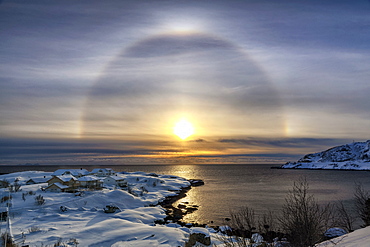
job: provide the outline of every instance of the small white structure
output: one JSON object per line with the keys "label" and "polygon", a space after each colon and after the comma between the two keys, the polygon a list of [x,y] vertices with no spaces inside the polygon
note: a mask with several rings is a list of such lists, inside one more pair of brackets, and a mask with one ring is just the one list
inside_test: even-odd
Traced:
{"label": "small white structure", "polygon": [[63,190],[64,191],[68,189],[73,190],[79,187],[79,181],[74,176],[70,175],[64,175],[62,176],[54,176],[50,179],[47,182],[49,186],[47,187],[49,187],[53,184],[59,183],[60,184],[64,186],[66,186],[68,187]]}
{"label": "small white structure", "polygon": [[93,175],[97,176],[98,177],[104,177],[116,175],[116,173],[113,169],[109,168],[96,168],[92,170],[90,174]]}
{"label": "small white structure", "polygon": [[114,185],[122,187],[126,187],[127,186],[127,182],[124,177],[122,177],[118,175],[113,175],[115,176],[109,176],[105,178],[103,179],[105,180],[103,180],[105,184],[110,185]]}
{"label": "small white structure", "polygon": [[69,186],[61,184],[62,183],[57,182],[55,183],[54,183],[45,188],[45,191],[54,192],[63,192],[69,189]]}
{"label": "small white structure", "polygon": [[68,183],[74,183],[79,180],[78,179],[71,175],[64,175],[60,176],[54,176],[48,180],[47,181],[47,182],[49,185],[53,183],[59,182],[63,184]]}
{"label": "small white structure", "polygon": [[38,184],[43,183],[47,183],[47,181],[51,178],[49,177],[50,178],[44,177],[42,178],[30,178],[30,179],[26,181],[26,185]]}
{"label": "small white structure", "polygon": [[71,175],[78,178],[89,174],[89,173],[86,169],[82,169],[83,168],[79,169],[59,169],[55,171],[52,175],[53,176],[58,176]]}
{"label": "small white structure", "polygon": [[80,187],[93,188],[101,188],[103,183],[101,179],[95,176],[89,175],[85,176],[84,176],[78,179],[80,186]]}

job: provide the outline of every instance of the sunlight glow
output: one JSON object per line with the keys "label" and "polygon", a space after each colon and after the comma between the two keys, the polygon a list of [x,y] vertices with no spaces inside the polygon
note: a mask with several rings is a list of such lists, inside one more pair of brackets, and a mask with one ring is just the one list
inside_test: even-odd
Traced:
{"label": "sunlight glow", "polygon": [[200,19],[201,18],[196,18],[193,16],[178,16],[174,19],[172,16],[168,18],[164,18],[164,22],[162,28],[167,32],[181,34],[187,34],[197,32],[201,32],[205,30],[206,29],[204,20]]}
{"label": "sunlight glow", "polygon": [[176,123],[173,130],[174,134],[181,138],[183,140],[190,136],[194,134],[194,129],[191,123],[189,122],[185,119],[181,119],[180,121]]}

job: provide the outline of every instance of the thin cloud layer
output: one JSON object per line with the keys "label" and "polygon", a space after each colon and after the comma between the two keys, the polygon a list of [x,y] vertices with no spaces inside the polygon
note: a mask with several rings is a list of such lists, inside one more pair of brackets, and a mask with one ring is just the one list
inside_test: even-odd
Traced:
{"label": "thin cloud layer", "polygon": [[123,55],[126,57],[140,57],[142,58],[167,56],[182,55],[188,53],[198,53],[206,51],[221,49],[233,51],[232,50],[236,49],[231,44],[222,40],[204,34],[196,33],[183,34],[179,33],[180,34],[174,34],[160,35],[145,39],[137,42],[133,45],[128,47],[125,51]]}
{"label": "thin cloud layer", "polygon": [[[68,157],[68,161],[107,160],[136,162],[148,160],[158,162],[185,160],[187,156],[202,162],[209,158],[214,162],[232,159],[237,162],[275,159],[280,162],[286,157],[317,151],[352,140],[365,141],[370,125],[370,87],[367,82],[370,75],[370,35],[368,29],[370,5],[369,1],[270,1],[189,1],[183,2],[161,1],[113,1],[82,0],[77,2],[55,1],[10,1],[0,1],[0,35],[2,39],[0,51],[0,138],[6,151],[0,152],[0,163],[17,162],[16,152],[21,152],[27,164],[27,157],[41,164],[39,157],[55,157],[51,161]],[[184,116],[195,126],[196,133],[185,142],[179,142],[172,132],[174,123]],[[28,146],[11,150],[6,146],[17,140],[30,140],[31,147],[41,139],[52,140],[36,151]],[[71,149],[60,144],[60,139],[72,145],[77,138],[82,145]],[[99,143],[105,141],[105,145],[92,145],[87,139]],[[123,145],[112,149],[111,141]],[[46,148],[55,141],[57,148]]]}

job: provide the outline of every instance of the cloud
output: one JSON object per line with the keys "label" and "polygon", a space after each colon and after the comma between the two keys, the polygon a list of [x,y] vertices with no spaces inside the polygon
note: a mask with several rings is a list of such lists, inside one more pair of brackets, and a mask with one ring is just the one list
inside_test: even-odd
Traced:
{"label": "cloud", "polygon": [[192,158],[225,158],[223,159],[227,160],[230,158],[241,158],[246,160],[251,159],[249,160],[254,160],[260,162],[263,160],[279,160],[280,162],[286,160],[299,157],[299,155],[283,153],[266,153],[250,154],[246,154],[240,153],[238,154],[230,154],[210,155],[190,155],[187,157]]}
{"label": "cloud", "polygon": [[70,139],[61,140],[59,139],[52,140],[42,139],[34,139],[8,138],[6,139],[0,139],[0,162],[6,160],[18,160],[22,161],[32,160],[36,160],[40,163],[44,163],[42,159],[54,159],[59,160],[62,162],[73,158],[87,161],[91,158],[99,158],[133,156],[147,155],[147,156],[166,153],[168,154],[173,153],[175,154],[184,151],[182,148],[168,147],[162,142],[155,142],[145,141],[141,142],[137,141],[125,141],[124,143],[112,141],[81,141]]}
{"label": "cloud", "polygon": [[217,141],[221,143],[232,144],[236,144],[246,146],[267,147],[267,146],[279,148],[311,148],[315,147],[318,148],[326,146],[331,147],[336,145],[340,145],[353,141],[348,139],[326,138],[244,138],[240,139],[236,138],[231,138],[229,139],[220,139]]}
{"label": "cloud", "polygon": [[8,164],[6,165],[25,163],[56,164],[92,164],[96,162],[103,162],[109,164],[120,164],[125,163],[129,164],[148,163],[187,163],[263,163],[263,162],[279,164],[289,161],[294,161],[308,153],[319,152],[335,146],[341,145],[352,142],[353,140],[321,138],[280,138],[272,139],[266,138],[229,138],[221,139],[215,142],[210,140],[198,139],[188,141],[185,146],[177,142],[172,142],[161,140],[130,140],[126,138],[125,140],[104,140],[46,139],[4,138],[0,139],[0,164]]}
{"label": "cloud", "polygon": [[190,140],[187,142],[191,142],[202,143],[207,142],[205,139],[199,138],[194,140]]}
{"label": "cloud", "polygon": [[[61,165],[82,164],[120,164],[124,163],[131,164],[157,163],[162,164],[170,163],[174,164],[179,163],[230,163],[256,162],[260,161],[269,162],[275,161],[280,163],[290,157],[295,157],[290,154],[276,153],[242,154],[244,153],[232,154],[191,154],[193,147],[185,148],[174,143],[168,143],[161,141],[119,141],[79,141],[71,139],[60,140],[32,139],[12,139],[0,139],[0,165],[12,165],[28,163],[38,163],[41,165],[50,165],[57,164]],[[201,140],[195,140],[196,144],[200,142],[212,146],[212,143]]]}
{"label": "cloud", "polygon": [[47,135],[55,137],[54,135],[63,134],[69,137],[77,134],[76,126],[81,110],[76,106],[83,102],[87,90],[79,85],[68,85],[54,81],[26,84],[16,80],[8,79],[0,80],[0,85],[2,89],[0,93],[0,110],[2,117],[0,124],[0,132],[5,136],[10,136],[14,135],[23,136],[34,136],[39,137]]}
{"label": "cloud", "polygon": [[[255,39],[269,46],[287,47],[289,49],[296,49],[305,50],[321,48],[328,50],[349,50],[356,51],[367,50],[368,46],[364,41],[369,38],[368,34],[364,31],[369,20],[369,15],[367,15],[370,6],[368,2],[364,1],[355,3],[348,1],[302,1],[293,5],[291,0],[278,2],[265,1],[261,4],[252,6],[248,12],[249,19],[258,24],[258,28],[252,30],[252,34],[256,35]],[[235,11],[234,15],[240,15],[245,14],[244,9],[239,9],[239,11]]]}
{"label": "cloud", "polygon": [[217,49],[232,50],[236,49],[231,44],[222,40],[216,38],[209,35],[198,33],[188,34],[165,34],[152,37],[139,41],[125,49],[124,56],[131,57],[137,57],[141,58],[182,55],[188,53],[197,53]]}

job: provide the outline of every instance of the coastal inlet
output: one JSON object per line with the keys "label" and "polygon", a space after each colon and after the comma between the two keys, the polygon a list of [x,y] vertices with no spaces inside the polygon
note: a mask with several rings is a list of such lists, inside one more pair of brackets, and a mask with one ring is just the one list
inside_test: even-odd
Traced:
{"label": "coastal inlet", "polygon": [[187,201],[180,201],[180,199],[186,199],[187,193],[192,187],[200,186],[204,185],[204,181],[199,179],[189,179],[190,186],[183,188],[177,195],[168,197],[160,203],[159,203],[162,207],[166,209],[167,216],[163,221],[159,221],[155,222],[164,224],[167,221],[171,221],[177,223],[181,225],[192,226],[203,226],[206,225],[199,222],[187,222],[183,221],[184,216],[192,213],[197,210],[200,206],[192,204]]}

